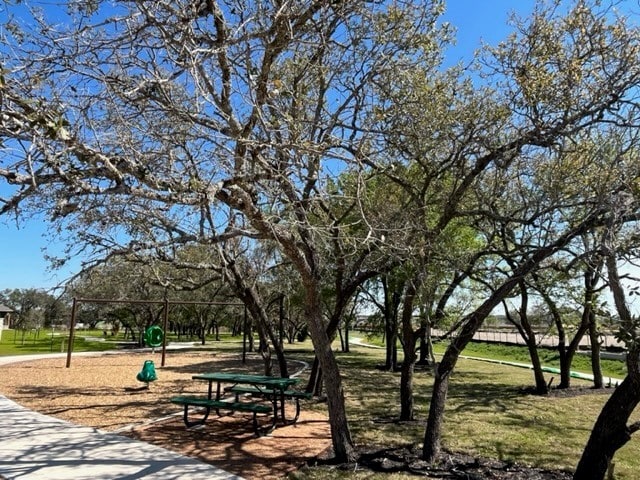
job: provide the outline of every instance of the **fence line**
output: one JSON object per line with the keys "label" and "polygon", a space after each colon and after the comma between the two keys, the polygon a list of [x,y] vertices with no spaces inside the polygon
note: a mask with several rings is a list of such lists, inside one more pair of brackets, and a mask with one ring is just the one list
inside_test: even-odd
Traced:
{"label": "fence line", "polygon": [[[472,339],[492,343],[499,343],[520,345],[524,346],[526,343],[520,334],[514,331],[494,330],[484,330],[476,332]],[[536,334],[536,342],[538,346],[553,347],[557,347],[559,342],[558,335],[552,335]],[[600,335],[601,348],[624,348],[624,345],[617,340],[613,335]],[[586,335],[580,340],[579,348],[591,349],[591,344],[590,337]],[[440,337],[446,334],[447,330],[432,329],[432,335],[435,337]]]}

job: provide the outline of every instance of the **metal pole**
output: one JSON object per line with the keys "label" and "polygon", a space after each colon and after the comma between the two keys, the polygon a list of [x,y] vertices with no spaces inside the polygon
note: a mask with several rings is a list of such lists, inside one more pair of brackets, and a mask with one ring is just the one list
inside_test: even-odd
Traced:
{"label": "metal pole", "polygon": [[161,366],[164,367],[165,365],[167,339],[168,314],[169,303],[166,296],[164,301],[163,324],[163,338],[162,347]]}
{"label": "metal pole", "polygon": [[245,364],[246,362],[246,352],[247,330],[247,311],[246,304],[244,308],[243,329],[243,346],[242,359],[242,363]]}
{"label": "metal pole", "polygon": [[71,362],[72,347],[73,345],[74,333],[76,318],[77,302],[75,296],[73,299],[71,316],[69,336],[68,342],[67,355],[66,368],[70,368]]}
{"label": "metal pole", "polygon": [[284,296],[282,293],[280,297],[279,308],[279,333],[280,347],[282,348],[284,344]]}

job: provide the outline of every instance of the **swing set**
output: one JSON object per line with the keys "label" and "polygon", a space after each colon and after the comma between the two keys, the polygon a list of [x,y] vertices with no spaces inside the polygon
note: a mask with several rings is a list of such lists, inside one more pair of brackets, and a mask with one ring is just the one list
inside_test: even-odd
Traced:
{"label": "swing set", "polygon": [[154,348],[162,346],[161,362],[161,366],[165,366],[166,354],[166,335],[168,324],[168,314],[170,305],[219,305],[244,306],[244,313],[243,358],[246,353],[247,319],[247,310],[243,303],[223,302],[179,301],[159,300],[122,300],[91,298],[78,298],[74,297],[72,304],[71,317],[68,342],[66,368],[70,368],[75,330],[77,310],[80,303],[86,303],[109,304],[109,303],[124,304],[163,305],[163,319],[161,327],[156,325],[147,329],[145,333],[145,339],[148,345]]}

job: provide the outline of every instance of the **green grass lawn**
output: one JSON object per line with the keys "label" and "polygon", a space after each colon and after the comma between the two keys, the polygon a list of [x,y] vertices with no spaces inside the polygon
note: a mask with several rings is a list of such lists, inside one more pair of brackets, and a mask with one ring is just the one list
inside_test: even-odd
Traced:
{"label": "green grass lawn", "polygon": [[[530,364],[530,358],[527,348],[523,346],[507,345],[494,343],[472,342],[464,350],[463,355],[468,356]],[[602,359],[601,366],[604,376],[623,379],[626,374],[626,364],[622,361]],[[538,351],[541,361],[544,366],[559,368],[560,364],[559,355],[555,350],[548,348],[539,348]],[[575,354],[572,364],[572,370],[584,373],[591,373],[591,367],[590,356],[583,354]],[[354,332],[353,337],[361,338],[364,342],[376,346],[384,346],[384,341],[380,335]],[[445,342],[434,342],[434,350],[441,355],[447,346]]]}
{"label": "green grass lawn", "polygon": [[[0,341],[0,355],[13,355],[47,353],[57,353],[66,352],[68,347],[68,331],[61,332],[48,329],[34,330],[13,330],[3,329]],[[76,331],[74,337],[73,351],[98,351],[111,350],[117,348],[117,342],[122,340],[121,338],[111,337],[102,338],[102,332],[92,331]]]}
{"label": "green grass lawn", "polygon": [[[4,329],[0,338],[0,356],[45,353],[58,353],[67,352],[68,346],[69,332],[46,329],[34,330],[16,330]],[[113,336],[109,335],[105,336],[102,330],[95,329],[93,330],[76,330],[74,334],[73,352],[102,351],[119,349],[126,345],[131,345],[131,339],[124,337],[123,333]],[[166,338],[169,343],[178,341],[193,343],[198,346],[200,342],[200,338],[170,335]],[[242,340],[241,336],[232,337],[229,333],[220,334],[220,340],[233,343],[237,343]],[[207,338],[206,343],[211,345],[216,340],[212,336]]]}
{"label": "green grass lawn", "polygon": [[[525,392],[534,383],[531,370],[484,362],[461,359],[452,377],[446,410],[443,441],[445,448],[466,453],[552,469],[574,470],[592,427],[609,394],[588,391],[582,395],[565,397],[532,395]],[[354,441],[361,446],[422,444],[433,379],[428,370],[418,370],[415,375],[414,388],[416,406],[416,421],[402,424],[395,421],[399,413],[399,373],[382,371],[378,368],[384,361],[384,351],[352,346],[350,354],[338,353],[345,385],[348,416]],[[635,437],[614,457],[616,480],[636,480],[640,469],[640,437]],[[348,478],[353,479],[381,479],[410,478],[406,475],[372,474],[368,472],[349,472],[324,467],[303,470],[294,477],[305,480]],[[572,384],[576,386],[589,386],[587,382],[572,378]],[[640,420],[640,415],[635,415],[634,421]]]}
{"label": "green grass lawn", "polygon": [[[477,342],[472,342],[464,350],[463,355],[500,360],[531,364],[528,350],[523,346],[517,346],[496,344]],[[624,361],[615,360],[601,359],[601,366],[604,376],[619,378],[626,376],[626,365]],[[542,364],[546,366],[559,368],[560,364],[559,355],[555,350],[547,348],[540,348],[538,351]],[[572,370],[585,373],[591,373],[591,361],[589,355],[579,353],[575,355],[572,364]],[[439,353],[443,353],[446,345],[436,343],[433,348]]]}

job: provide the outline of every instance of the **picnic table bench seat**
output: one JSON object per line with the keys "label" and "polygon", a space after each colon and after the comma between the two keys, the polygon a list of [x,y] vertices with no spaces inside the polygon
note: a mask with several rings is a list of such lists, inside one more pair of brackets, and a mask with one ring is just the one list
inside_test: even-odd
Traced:
{"label": "picnic table bench seat", "polygon": [[[274,412],[272,406],[261,403],[243,402],[237,401],[233,402],[211,399],[207,397],[189,396],[177,396],[170,399],[171,403],[184,406],[184,422],[187,427],[191,427],[204,424],[208,417],[211,409],[214,409],[219,414],[219,410],[248,412],[252,413],[253,427],[257,435],[262,434],[257,419],[257,414],[269,414]],[[198,420],[189,420],[189,406],[198,407],[203,407],[205,411],[202,418]]]}
{"label": "picnic table bench seat", "polygon": [[[258,388],[250,386],[235,385],[224,388],[225,392],[235,393],[236,397],[236,401],[239,401],[239,395],[244,394],[248,394],[254,396],[258,396],[270,399],[273,394],[273,391]],[[310,399],[314,396],[311,393],[297,390],[285,390],[282,392],[276,392],[276,396],[282,395],[286,398],[294,399],[295,401],[296,409],[294,418],[285,422],[287,423],[294,423],[298,420],[300,413],[300,399]]]}

